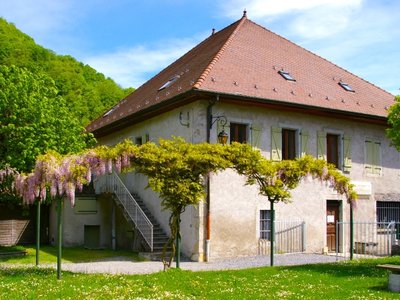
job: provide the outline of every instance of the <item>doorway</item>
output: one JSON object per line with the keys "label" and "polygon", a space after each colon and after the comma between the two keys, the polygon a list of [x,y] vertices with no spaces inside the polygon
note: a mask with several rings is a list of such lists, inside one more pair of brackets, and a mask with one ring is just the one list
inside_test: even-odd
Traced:
{"label": "doorway", "polygon": [[327,202],[326,221],[326,229],[327,243],[328,251],[330,252],[334,252],[337,250],[336,247],[336,239],[339,238],[337,230],[337,224],[340,220],[340,210],[341,202],[336,200],[328,200]]}

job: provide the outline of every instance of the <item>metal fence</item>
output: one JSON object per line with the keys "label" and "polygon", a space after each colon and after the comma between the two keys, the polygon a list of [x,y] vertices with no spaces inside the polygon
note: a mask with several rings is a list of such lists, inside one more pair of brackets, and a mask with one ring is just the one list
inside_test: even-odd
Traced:
{"label": "metal fence", "polygon": [[400,202],[391,202],[377,201],[376,206],[377,204],[377,221],[380,222],[390,222],[394,221],[395,222],[400,222]]}
{"label": "metal fence", "polygon": [[[306,237],[305,233],[306,231],[306,226],[304,221],[296,220],[284,220],[280,221],[275,221],[275,232],[274,247],[275,253],[290,253],[303,252],[305,251]],[[270,254],[271,246],[270,239],[259,239],[258,246],[258,255],[266,255]]]}
{"label": "metal fence", "polygon": [[[399,222],[353,222],[353,258],[359,258],[373,256],[390,256],[396,249],[398,243],[400,224]],[[350,257],[350,226],[351,226],[350,222],[338,222],[336,226],[336,255],[342,257]]]}

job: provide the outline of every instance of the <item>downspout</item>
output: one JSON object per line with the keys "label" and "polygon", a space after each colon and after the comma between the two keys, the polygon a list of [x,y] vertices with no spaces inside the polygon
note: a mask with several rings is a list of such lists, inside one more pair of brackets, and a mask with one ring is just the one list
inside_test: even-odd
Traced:
{"label": "downspout", "polygon": [[[211,224],[210,201],[210,177],[211,176],[207,175],[206,184],[206,189],[207,191],[206,198],[206,250],[205,260],[209,263],[210,251],[210,244]],[[216,95],[215,99],[210,99],[209,101],[209,105],[207,106],[207,110],[206,135],[207,133],[206,139],[207,143],[210,143],[211,130],[212,124],[212,108],[215,104],[215,103],[219,101],[219,95]]]}

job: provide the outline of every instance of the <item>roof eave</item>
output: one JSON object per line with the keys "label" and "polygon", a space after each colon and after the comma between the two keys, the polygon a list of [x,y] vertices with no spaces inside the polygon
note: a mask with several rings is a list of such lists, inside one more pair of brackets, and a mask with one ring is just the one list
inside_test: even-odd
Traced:
{"label": "roof eave", "polygon": [[342,110],[333,109],[317,106],[286,102],[284,101],[247,96],[239,94],[233,94],[219,93],[208,91],[201,91],[202,96],[207,98],[210,97],[214,97],[217,93],[220,97],[220,102],[227,102],[240,105],[250,105],[267,107],[273,109],[292,111],[323,116],[344,119],[349,119],[357,121],[385,125],[387,125],[387,117],[380,116]]}
{"label": "roof eave", "polygon": [[96,138],[104,136],[116,131],[143,121],[149,118],[154,117],[160,114],[178,107],[195,101],[199,99],[209,99],[213,98],[218,94],[220,98],[220,102],[233,103],[231,104],[244,105],[261,106],[267,108],[297,112],[344,119],[348,119],[356,121],[383,125],[387,125],[387,117],[359,113],[316,106],[293,103],[278,100],[253,97],[242,95],[229,94],[195,89],[192,89],[184,93],[140,111],[99,128],[91,131]]}
{"label": "roof eave", "polygon": [[153,105],[147,108],[141,110],[125,117],[103,126],[96,129],[91,130],[91,133],[97,138],[105,136],[113,132],[120,130],[129,126],[133,125],[160,114],[173,109],[182,105],[183,101],[186,104],[192,102],[196,100],[196,90],[192,89],[186,92],[169,99]]}

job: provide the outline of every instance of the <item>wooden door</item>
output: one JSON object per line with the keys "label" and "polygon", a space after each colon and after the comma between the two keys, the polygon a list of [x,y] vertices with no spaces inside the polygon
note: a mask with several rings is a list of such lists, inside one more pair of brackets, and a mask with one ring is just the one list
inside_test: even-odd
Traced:
{"label": "wooden door", "polygon": [[331,251],[336,251],[336,241],[337,235],[336,228],[336,224],[339,220],[339,202],[337,201],[328,201],[327,204],[326,222],[327,242],[328,251],[333,252]]}

